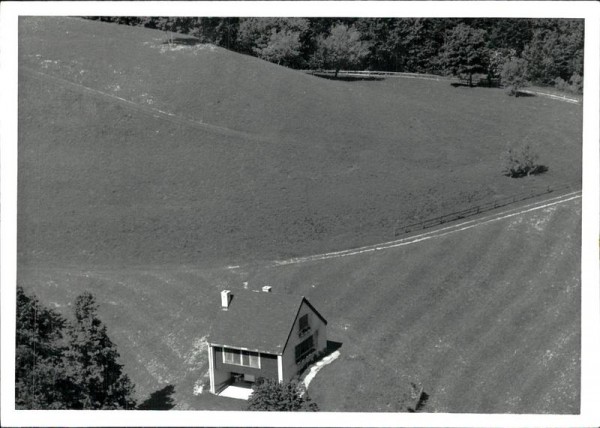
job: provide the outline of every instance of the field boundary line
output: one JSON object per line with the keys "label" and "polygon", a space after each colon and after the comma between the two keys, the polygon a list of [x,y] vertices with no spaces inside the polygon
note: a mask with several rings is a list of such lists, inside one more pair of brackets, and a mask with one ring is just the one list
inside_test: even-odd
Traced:
{"label": "field boundary line", "polygon": [[403,232],[404,234],[418,230],[421,230],[452,222],[477,215],[521,202],[555,192],[563,192],[567,190],[577,189],[579,186],[571,184],[566,184],[552,188],[550,186],[544,191],[531,192],[524,194],[519,194],[494,200],[490,202],[480,204],[469,208],[420,221],[420,222],[400,226],[396,225],[394,228],[394,236],[398,236]]}
{"label": "field boundary line", "polygon": [[33,77],[42,80],[48,80],[60,86],[76,90],[113,101],[117,102],[134,111],[143,113],[176,124],[193,127],[200,130],[214,132],[212,133],[262,142],[272,143],[273,141],[259,135],[198,121],[180,116],[173,113],[143,105],[121,97],[96,89],[36,70],[23,66],[19,69],[29,74]]}
{"label": "field boundary line", "polygon": [[[399,77],[404,78],[437,81],[447,81],[452,82],[454,79],[450,77],[430,74],[426,74],[402,72],[374,71],[364,70],[340,70],[337,76],[366,77]],[[518,92],[539,96],[546,97],[556,100],[576,104],[580,104],[580,100],[566,95],[558,95],[540,91],[526,89],[522,89]],[[330,77],[335,75],[335,70],[304,70],[307,74],[319,77]]]}
{"label": "field boundary line", "polygon": [[520,89],[519,92],[529,94],[546,97],[556,100],[570,103],[575,104],[579,104],[580,102],[579,100],[574,98],[568,97],[565,95],[562,96],[549,93],[532,90],[524,89]]}
{"label": "field boundary line", "polygon": [[505,211],[481,218],[470,220],[449,226],[400,239],[372,245],[351,249],[294,258],[272,262],[271,266],[274,267],[318,261],[355,255],[385,250],[444,236],[519,215],[542,209],[576,199],[581,198],[581,191],[577,191],[566,194]]}

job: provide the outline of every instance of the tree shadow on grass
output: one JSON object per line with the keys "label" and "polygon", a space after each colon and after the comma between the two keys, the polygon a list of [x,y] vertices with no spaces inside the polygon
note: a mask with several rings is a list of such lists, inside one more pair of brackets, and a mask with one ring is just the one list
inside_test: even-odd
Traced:
{"label": "tree shadow on grass", "polygon": [[138,406],[138,410],[168,410],[173,409],[175,405],[172,396],[175,391],[175,387],[172,385],[168,385],[163,388],[159,390],[152,393],[148,399],[147,399]]}
{"label": "tree shadow on grass", "polygon": [[535,97],[536,95],[532,93],[526,92],[517,91],[515,95],[517,97]]}
{"label": "tree shadow on grass", "polygon": [[162,44],[178,45],[193,46],[200,44],[202,44],[200,40],[196,38],[183,38],[177,37],[179,38],[174,38],[168,41],[163,42]]}
{"label": "tree shadow on grass", "polygon": [[460,87],[476,87],[476,85],[469,86],[469,84],[467,83],[452,82],[450,85],[455,88]]}
{"label": "tree shadow on grass", "polygon": [[322,78],[329,80],[346,81],[381,81],[385,78],[378,76],[354,76],[340,75],[336,78],[334,75],[316,74],[315,72],[314,76]]}
{"label": "tree shadow on grass", "polygon": [[528,172],[524,171],[512,172],[508,172],[504,175],[513,178],[520,178],[529,176],[542,174],[548,171],[549,169],[547,166],[543,165],[538,165]]}

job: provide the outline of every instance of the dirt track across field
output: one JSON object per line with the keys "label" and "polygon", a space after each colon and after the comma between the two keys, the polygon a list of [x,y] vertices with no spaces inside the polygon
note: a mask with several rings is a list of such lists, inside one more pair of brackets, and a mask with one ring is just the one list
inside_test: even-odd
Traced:
{"label": "dirt track across field", "polygon": [[[315,255],[300,257],[277,261],[273,262],[273,265],[278,266],[303,263],[342,257],[350,256],[393,248],[447,235],[476,227],[482,226],[488,223],[497,221],[516,216],[573,200],[581,198],[581,191],[577,191],[558,196],[544,199],[535,203],[528,204],[507,210],[497,212],[491,215],[481,216],[477,219],[461,222],[446,226],[427,232],[417,234],[413,234],[409,237],[374,245],[339,251]],[[238,266],[230,268],[240,268]]]}

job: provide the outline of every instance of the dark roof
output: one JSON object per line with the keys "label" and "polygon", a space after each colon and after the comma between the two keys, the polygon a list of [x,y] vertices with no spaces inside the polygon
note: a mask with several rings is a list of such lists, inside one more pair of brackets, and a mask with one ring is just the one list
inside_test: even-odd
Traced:
{"label": "dark roof", "polygon": [[[227,310],[218,310],[209,339],[209,343],[219,345],[241,348],[274,354],[282,354],[300,307],[304,301],[326,324],[325,320],[303,296],[242,290],[232,290],[233,297]],[[221,306],[220,294],[217,294],[213,304],[218,308]]]}

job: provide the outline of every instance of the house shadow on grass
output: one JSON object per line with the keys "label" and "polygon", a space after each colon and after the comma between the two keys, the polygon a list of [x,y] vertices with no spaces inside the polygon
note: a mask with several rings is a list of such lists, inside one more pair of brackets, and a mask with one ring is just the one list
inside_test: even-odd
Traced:
{"label": "house shadow on grass", "polygon": [[332,341],[328,340],[327,343],[327,348],[326,348],[324,356],[327,356],[333,353],[342,347],[342,343],[340,342]]}
{"label": "house shadow on grass", "polygon": [[173,409],[175,405],[174,401],[172,397],[175,391],[175,387],[172,385],[168,385],[163,388],[159,390],[154,392],[143,402],[138,406],[138,410],[168,410]]}
{"label": "house shadow on grass", "polygon": [[162,44],[179,45],[190,46],[194,46],[202,43],[199,39],[190,37],[191,38],[185,38],[177,37],[179,38],[174,38],[168,41],[163,42]]}

